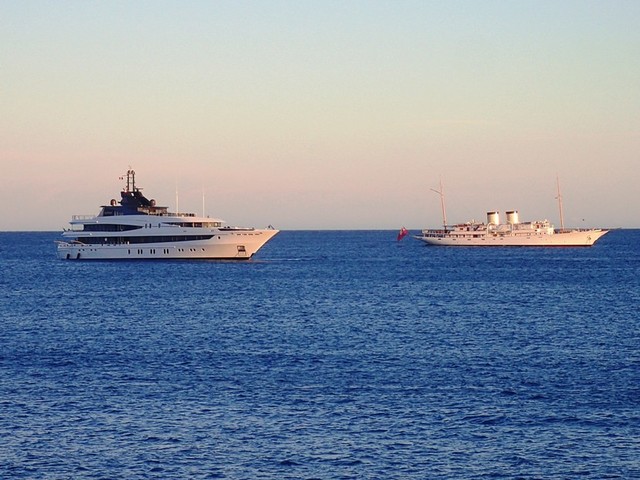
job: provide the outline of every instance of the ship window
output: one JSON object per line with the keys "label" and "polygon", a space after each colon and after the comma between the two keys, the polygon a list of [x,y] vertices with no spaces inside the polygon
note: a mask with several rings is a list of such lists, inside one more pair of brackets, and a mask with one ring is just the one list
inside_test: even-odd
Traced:
{"label": "ship window", "polygon": [[165,243],[169,243],[200,240],[208,240],[214,237],[214,235],[185,235],[181,236],[141,236],[115,237],[78,237],[77,240],[82,243],[95,245],[96,244],[108,245],[125,244]]}
{"label": "ship window", "polygon": [[83,231],[100,232],[130,231],[131,230],[140,229],[140,226],[125,225],[115,224],[85,224]]}

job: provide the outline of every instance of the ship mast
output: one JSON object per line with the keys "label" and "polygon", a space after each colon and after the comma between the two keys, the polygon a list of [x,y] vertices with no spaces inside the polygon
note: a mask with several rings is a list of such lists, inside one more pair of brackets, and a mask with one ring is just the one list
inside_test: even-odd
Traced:
{"label": "ship mast", "polygon": [[133,192],[135,189],[135,171],[131,169],[131,166],[127,172],[127,178],[126,191],[129,192]]}
{"label": "ship mast", "polygon": [[446,232],[447,226],[446,212],[444,194],[443,188],[442,181],[440,178],[440,190],[431,189],[432,191],[436,193],[440,196],[443,224],[444,231],[445,230]]}
{"label": "ship mast", "polygon": [[175,200],[176,208],[175,206],[176,211],[176,215],[178,215],[179,211],[179,196],[177,183],[176,181],[175,194]]}
{"label": "ship mast", "polygon": [[558,201],[560,218],[560,223],[561,231],[564,231],[564,219],[563,210],[562,197],[560,189],[560,185],[558,175],[557,177],[557,197],[556,197]]}

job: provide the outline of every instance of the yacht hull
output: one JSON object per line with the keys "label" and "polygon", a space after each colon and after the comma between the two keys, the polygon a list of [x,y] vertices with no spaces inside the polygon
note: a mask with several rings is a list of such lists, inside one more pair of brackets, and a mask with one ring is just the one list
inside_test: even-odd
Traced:
{"label": "yacht hull", "polygon": [[185,240],[170,242],[163,241],[154,242],[136,243],[134,236],[126,243],[81,243],[73,241],[59,241],[57,248],[57,256],[61,259],[84,260],[144,260],[177,259],[248,260],[266,243],[280,231],[273,229],[253,230],[221,231],[215,233],[211,238],[204,240]]}
{"label": "yacht hull", "polygon": [[598,229],[582,230],[561,231],[553,233],[536,233],[521,235],[486,234],[475,236],[464,234],[456,234],[455,232],[441,233],[427,232],[414,237],[430,245],[441,246],[471,246],[498,247],[502,246],[523,247],[586,247],[591,246],[600,238],[608,232],[608,230]]}

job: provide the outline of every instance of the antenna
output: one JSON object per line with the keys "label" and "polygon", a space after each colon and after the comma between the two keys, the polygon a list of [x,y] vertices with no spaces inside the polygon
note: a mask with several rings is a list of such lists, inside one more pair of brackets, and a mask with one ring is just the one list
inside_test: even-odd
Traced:
{"label": "antenna", "polygon": [[439,194],[441,202],[442,215],[444,231],[445,230],[446,232],[447,226],[446,212],[444,194],[443,188],[442,181],[440,178],[440,190],[430,189],[435,193]]}
{"label": "antenna", "polygon": [[205,194],[204,185],[202,188],[202,217],[205,217]]}
{"label": "antenna", "polygon": [[128,192],[132,192],[136,190],[135,183],[135,171],[129,165],[129,168],[126,175],[127,175],[126,191]]}
{"label": "antenna", "polygon": [[559,206],[560,221],[561,231],[564,231],[564,219],[563,210],[562,197],[560,189],[559,177],[557,176],[557,198]]}
{"label": "antenna", "polygon": [[177,183],[176,181],[175,194],[176,214],[177,216],[179,212],[179,205],[178,188]]}

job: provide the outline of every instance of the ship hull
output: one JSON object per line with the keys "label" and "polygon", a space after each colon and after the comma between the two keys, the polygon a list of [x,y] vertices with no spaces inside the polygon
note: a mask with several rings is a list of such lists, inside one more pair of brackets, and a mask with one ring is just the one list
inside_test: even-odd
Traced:
{"label": "ship hull", "polygon": [[511,235],[489,234],[472,236],[468,235],[457,235],[453,233],[437,233],[421,235],[414,237],[430,245],[439,246],[495,247],[586,247],[591,246],[600,238],[608,232],[608,230],[595,229],[591,230],[577,230],[557,232],[552,234],[542,233],[535,233],[523,235]]}
{"label": "ship hull", "polygon": [[57,248],[57,256],[61,259],[86,260],[141,260],[186,259],[237,260],[248,260],[279,231],[274,229],[254,230],[220,231],[207,240],[181,240],[170,242],[165,241],[137,243],[136,238],[132,237],[125,243],[80,243],[73,241],[59,241]]}

